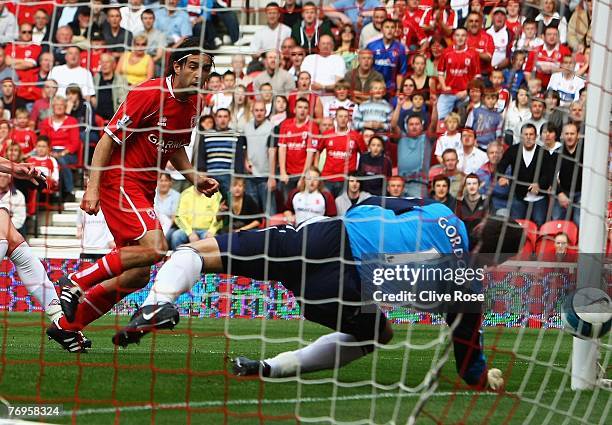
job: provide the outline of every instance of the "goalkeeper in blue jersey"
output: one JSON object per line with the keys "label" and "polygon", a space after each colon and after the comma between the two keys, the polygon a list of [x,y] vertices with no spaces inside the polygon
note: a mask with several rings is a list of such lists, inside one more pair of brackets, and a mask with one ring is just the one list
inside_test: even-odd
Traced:
{"label": "goalkeeper in blue jersey", "polygon": [[[179,247],[159,271],[148,297],[126,326],[113,337],[114,344],[122,346],[137,342],[150,330],[172,328],[179,322],[179,314],[173,304],[180,294],[189,291],[200,278],[201,273],[227,273],[263,280],[278,280],[300,300],[304,317],[336,331],[318,339],[304,348],[261,361],[239,357],[234,360],[234,373],[238,375],[259,374],[270,377],[283,377],[342,366],[373,351],[376,343],[387,344],[393,337],[392,327],[378,307],[364,308],[363,283],[360,273],[361,263],[373,254],[381,253],[387,257],[410,253],[462,255],[469,253],[470,243],[464,224],[443,204],[418,199],[371,197],[350,209],[343,218],[316,218],[294,227],[289,225],[274,226],[263,230],[224,234]],[[467,384],[482,388],[498,389],[504,384],[499,369],[488,369],[482,347],[482,315],[479,310],[474,313],[447,312],[447,323],[454,324],[453,341],[458,373]],[[514,222],[489,219],[476,229],[479,233],[472,236],[472,252],[494,253],[502,260],[518,252],[523,230]]]}

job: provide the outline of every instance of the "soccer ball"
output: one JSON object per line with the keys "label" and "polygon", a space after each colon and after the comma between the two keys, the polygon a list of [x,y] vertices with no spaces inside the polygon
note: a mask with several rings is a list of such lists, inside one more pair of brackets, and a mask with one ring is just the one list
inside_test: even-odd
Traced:
{"label": "soccer ball", "polygon": [[581,288],[568,296],[563,305],[562,318],[566,330],[576,336],[584,339],[601,338],[607,334],[610,330],[612,325],[612,301],[609,295],[601,289],[595,288]]}

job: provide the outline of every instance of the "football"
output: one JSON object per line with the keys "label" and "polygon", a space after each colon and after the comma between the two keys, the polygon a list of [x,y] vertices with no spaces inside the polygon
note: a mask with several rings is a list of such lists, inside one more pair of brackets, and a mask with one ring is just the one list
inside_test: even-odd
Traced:
{"label": "football", "polygon": [[609,332],[612,324],[612,301],[609,295],[601,289],[595,288],[581,288],[569,295],[565,301],[563,306],[562,317],[566,330],[578,337],[588,339],[597,338],[601,338]]}

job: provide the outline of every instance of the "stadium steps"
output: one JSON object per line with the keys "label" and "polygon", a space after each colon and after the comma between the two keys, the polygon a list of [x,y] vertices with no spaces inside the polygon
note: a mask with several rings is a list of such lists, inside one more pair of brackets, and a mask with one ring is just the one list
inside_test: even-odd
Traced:
{"label": "stadium steps", "polygon": [[69,227],[67,226],[48,226],[44,225],[39,227],[39,234],[43,237],[53,237],[76,238],[76,226]]}

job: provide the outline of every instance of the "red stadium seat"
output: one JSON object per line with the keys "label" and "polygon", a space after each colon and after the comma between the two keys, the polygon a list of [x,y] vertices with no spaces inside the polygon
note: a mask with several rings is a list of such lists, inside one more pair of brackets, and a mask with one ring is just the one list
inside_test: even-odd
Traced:
{"label": "red stadium seat", "polygon": [[553,238],[559,233],[566,233],[568,236],[570,245],[577,245],[578,241],[578,228],[574,222],[565,220],[556,220],[544,223],[540,228],[540,233],[541,237],[548,236]]}
{"label": "red stadium seat", "polygon": [[516,219],[516,221],[525,231],[527,236],[527,240],[531,243],[531,246],[535,248],[538,236],[538,228],[536,224],[532,221],[524,219]]}

